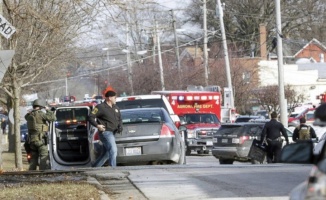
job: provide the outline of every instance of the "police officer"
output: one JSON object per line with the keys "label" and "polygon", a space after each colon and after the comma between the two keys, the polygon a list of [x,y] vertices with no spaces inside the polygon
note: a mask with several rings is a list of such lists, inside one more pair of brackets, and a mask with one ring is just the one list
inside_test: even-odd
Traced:
{"label": "police officer", "polygon": [[105,93],[105,101],[95,107],[89,116],[89,120],[92,125],[98,128],[99,132],[99,138],[103,145],[103,151],[99,157],[92,165],[94,167],[101,167],[109,158],[109,163],[111,167],[116,167],[117,146],[115,140],[115,133],[122,133],[122,121],[120,111],[116,104],[116,92],[110,90]]}
{"label": "police officer", "polygon": [[261,138],[261,142],[262,144],[266,138],[266,140],[268,145],[267,148],[267,162],[270,163],[275,163],[279,162],[280,155],[282,147],[283,141],[281,138],[281,134],[284,136],[287,144],[289,143],[288,136],[284,127],[283,124],[277,121],[277,113],[272,111],[271,116],[271,120],[265,124],[262,134]]}
{"label": "police officer", "polygon": [[33,103],[33,110],[25,115],[25,118],[27,122],[28,132],[28,140],[31,152],[31,159],[29,165],[29,170],[36,170],[38,164],[38,160],[40,159],[39,170],[44,170],[48,169],[48,157],[47,139],[46,135],[49,128],[47,122],[55,121],[56,118],[53,112],[49,110],[49,108],[44,106],[40,101],[41,100],[36,99]]}
{"label": "police officer", "polygon": [[317,138],[315,131],[312,127],[306,124],[306,120],[305,117],[301,117],[303,118],[300,118],[300,125],[294,129],[293,136],[292,135],[293,141],[302,140],[308,140],[312,138]]}

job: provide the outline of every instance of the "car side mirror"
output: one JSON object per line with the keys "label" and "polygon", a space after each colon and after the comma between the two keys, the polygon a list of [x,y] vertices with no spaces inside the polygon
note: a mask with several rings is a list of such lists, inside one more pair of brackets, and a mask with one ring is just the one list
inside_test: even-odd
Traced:
{"label": "car side mirror", "polygon": [[280,158],[282,163],[287,163],[306,164],[310,164],[314,163],[313,146],[313,142],[309,140],[305,141],[297,141],[296,143],[292,143],[283,147],[281,154],[281,158]]}

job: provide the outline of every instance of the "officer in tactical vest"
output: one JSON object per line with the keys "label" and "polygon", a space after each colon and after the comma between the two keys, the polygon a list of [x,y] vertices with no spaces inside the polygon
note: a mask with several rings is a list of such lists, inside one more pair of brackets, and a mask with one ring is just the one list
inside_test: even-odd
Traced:
{"label": "officer in tactical vest", "polygon": [[306,124],[306,120],[303,116],[301,119],[300,117],[300,125],[297,127],[295,129],[292,137],[293,141],[302,140],[309,140],[313,138],[317,138],[315,131],[312,127]]}
{"label": "officer in tactical vest", "polygon": [[39,170],[44,170],[48,169],[48,158],[47,137],[47,133],[49,129],[48,122],[55,121],[56,119],[54,113],[37,99],[33,103],[33,110],[25,115],[25,120],[26,118],[28,128],[29,142],[31,153],[31,158],[30,163],[29,170],[36,170],[38,164],[38,160],[40,160],[39,166]]}

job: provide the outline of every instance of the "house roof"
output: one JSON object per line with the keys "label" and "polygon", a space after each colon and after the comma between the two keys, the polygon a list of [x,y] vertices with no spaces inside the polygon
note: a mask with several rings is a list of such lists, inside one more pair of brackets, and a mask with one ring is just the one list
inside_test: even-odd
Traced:
{"label": "house roof", "polygon": [[188,55],[192,57],[194,59],[200,57],[204,56],[203,55],[203,52],[201,48],[199,47],[186,47],[182,53],[181,52],[180,59],[182,60],[184,56]]}
{"label": "house roof", "polygon": [[283,47],[283,55],[286,57],[294,57],[296,56],[311,44],[315,44],[317,45],[326,51],[326,46],[325,46],[316,39],[315,38],[310,41],[309,42],[304,40],[282,39]]}

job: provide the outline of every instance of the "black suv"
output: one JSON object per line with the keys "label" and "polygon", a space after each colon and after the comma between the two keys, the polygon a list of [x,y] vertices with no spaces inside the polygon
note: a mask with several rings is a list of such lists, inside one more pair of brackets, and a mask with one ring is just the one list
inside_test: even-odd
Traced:
{"label": "black suv", "polygon": [[[248,154],[251,146],[254,139],[260,140],[262,132],[264,126],[267,121],[262,122],[254,122],[232,123],[222,124],[219,130],[215,133],[214,133],[212,154],[219,160],[220,164],[233,164],[234,161],[252,162],[254,164],[260,163],[258,161],[252,160],[248,157]],[[286,129],[288,137],[292,137],[292,133],[290,130]]]}
{"label": "black suv", "polygon": [[[220,164],[233,164],[234,161],[251,161],[248,155],[253,139],[259,140],[265,123],[246,122],[248,123],[243,123],[223,124],[218,131],[214,134],[213,143],[213,147],[212,152],[213,156],[219,159]],[[252,161],[253,164],[256,161]]]}

